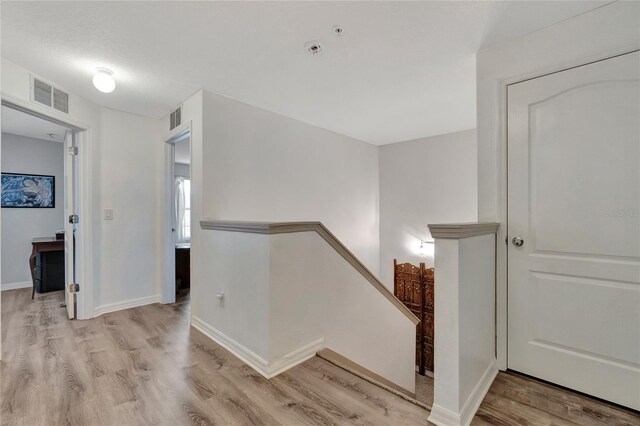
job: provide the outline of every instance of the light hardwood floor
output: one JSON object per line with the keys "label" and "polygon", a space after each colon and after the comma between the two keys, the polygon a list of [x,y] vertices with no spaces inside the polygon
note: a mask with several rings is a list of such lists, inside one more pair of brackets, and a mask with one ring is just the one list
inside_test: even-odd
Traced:
{"label": "light hardwood floor", "polygon": [[[321,359],[314,358],[270,380],[265,379],[225,350],[188,325],[188,299],[173,305],[150,305],[104,315],[90,321],[70,321],[66,319],[60,292],[41,295],[31,302],[29,288],[2,292],[2,321],[3,359],[0,372],[1,399],[0,424],[5,425],[199,425],[228,424],[307,425],[349,424],[366,425],[427,425],[427,411],[377,387]],[[500,373],[473,421],[477,425],[640,425],[639,414],[607,403],[518,375]]]}
{"label": "light hardwood floor", "polygon": [[87,321],[68,321],[64,308],[59,307],[62,297],[61,293],[40,295],[32,302],[28,288],[2,293],[2,337],[3,341],[1,425],[190,425],[237,424],[296,425],[363,424],[380,425],[425,424],[428,412],[321,359],[314,358],[271,380],[267,380],[189,325],[187,305],[150,305],[109,314]]}

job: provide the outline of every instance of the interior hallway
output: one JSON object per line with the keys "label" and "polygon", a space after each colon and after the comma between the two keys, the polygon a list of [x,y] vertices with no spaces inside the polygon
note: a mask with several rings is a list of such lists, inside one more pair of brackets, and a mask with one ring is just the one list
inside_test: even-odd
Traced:
{"label": "interior hallway", "polygon": [[[342,424],[409,425],[426,424],[427,411],[316,357],[268,381],[221,347],[188,325],[189,312],[188,293],[183,294],[174,305],[156,304],[115,312],[88,321],[68,321],[63,307],[62,291],[40,295],[32,302],[29,288],[3,292],[2,301],[2,333],[4,356],[1,369],[2,389],[1,425],[112,425],[125,426],[143,424],[169,425],[256,424],[285,425],[318,424]],[[617,406],[518,375],[500,373],[472,422],[477,425],[640,425],[640,415]]]}

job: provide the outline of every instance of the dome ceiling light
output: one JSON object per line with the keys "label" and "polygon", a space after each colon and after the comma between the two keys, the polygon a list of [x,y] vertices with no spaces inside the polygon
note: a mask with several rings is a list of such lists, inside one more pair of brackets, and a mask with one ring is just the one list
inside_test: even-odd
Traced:
{"label": "dome ceiling light", "polygon": [[97,68],[97,71],[93,78],[93,83],[96,88],[101,92],[106,93],[110,93],[114,91],[115,87],[115,82],[112,71],[108,69],[104,68]]}

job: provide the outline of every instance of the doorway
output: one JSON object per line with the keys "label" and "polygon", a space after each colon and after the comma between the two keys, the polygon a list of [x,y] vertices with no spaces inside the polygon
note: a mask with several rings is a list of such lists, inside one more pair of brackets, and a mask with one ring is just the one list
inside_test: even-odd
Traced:
{"label": "doorway", "polygon": [[186,129],[166,141],[168,145],[168,165],[167,188],[171,231],[170,234],[167,260],[169,264],[168,270],[171,278],[165,291],[163,298],[165,303],[189,304],[191,284],[191,143],[190,130]]}
{"label": "doorway", "polygon": [[77,211],[75,207],[78,199],[76,150],[77,144],[76,129],[58,121],[53,121],[7,105],[2,106],[2,290],[29,291],[31,299],[43,297],[53,300],[59,299],[61,308],[66,308],[67,317],[74,320],[77,316],[77,303],[74,284],[78,282],[77,275],[77,253],[75,241]]}
{"label": "doorway", "polygon": [[640,52],[635,52],[510,85],[508,89],[508,250],[508,368],[635,409],[640,409],[640,224]]}

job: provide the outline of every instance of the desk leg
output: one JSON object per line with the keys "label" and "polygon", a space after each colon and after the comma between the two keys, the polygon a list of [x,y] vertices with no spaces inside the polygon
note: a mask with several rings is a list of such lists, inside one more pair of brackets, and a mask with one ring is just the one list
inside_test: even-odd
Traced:
{"label": "desk leg", "polygon": [[34,299],[35,291],[36,287],[35,266],[36,268],[36,257],[38,254],[38,250],[34,244],[31,255],[29,258],[29,263],[32,279],[32,299]]}

